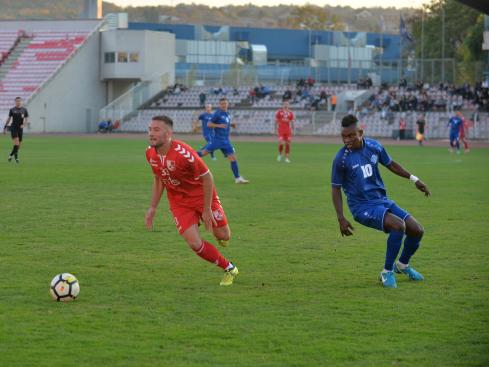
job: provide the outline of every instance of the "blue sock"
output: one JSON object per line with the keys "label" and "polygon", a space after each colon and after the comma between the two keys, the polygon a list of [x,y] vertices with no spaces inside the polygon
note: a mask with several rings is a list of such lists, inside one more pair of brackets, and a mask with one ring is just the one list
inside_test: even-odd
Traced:
{"label": "blue sock", "polygon": [[232,161],[231,163],[231,167],[234,177],[237,178],[239,177],[239,171],[237,161]]}
{"label": "blue sock", "polygon": [[456,142],[456,146],[457,150],[460,150],[460,144],[458,140]]}
{"label": "blue sock", "polygon": [[211,158],[214,158],[214,151],[211,151],[210,154]]}
{"label": "blue sock", "polygon": [[404,245],[403,250],[399,259],[399,261],[403,264],[409,264],[410,259],[414,254],[420,246],[420,242],[422,237],[417,238],[417,237],[406,236],[406,237],[404,241]]}
{"label": "blue sock", "polygon": [[384,269],[391,271],[393,270],[393,266],[400,249],[404,235],[404,232],[400,231],[391,231],[388,237],[387,242],[387,246],[385,264]]}
{"label": "blue sock", "polygon": [[198,156],[201,157],[203,156],[201,151],[197,151]]}

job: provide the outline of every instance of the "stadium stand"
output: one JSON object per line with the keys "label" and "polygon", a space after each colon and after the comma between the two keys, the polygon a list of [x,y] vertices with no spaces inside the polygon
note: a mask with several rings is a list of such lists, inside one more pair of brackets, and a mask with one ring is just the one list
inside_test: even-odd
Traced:
{"label": "stadium stand", "polygon": [[26,100],[35,92],[67,61],[77,48],[81,46],[88,35],[88,31],[51,32],[43,31],[35,31],[23,37],[31,41],[12,65],[0,82],[0,110],[7,110],[11,105],[14,98],[18,96]]}

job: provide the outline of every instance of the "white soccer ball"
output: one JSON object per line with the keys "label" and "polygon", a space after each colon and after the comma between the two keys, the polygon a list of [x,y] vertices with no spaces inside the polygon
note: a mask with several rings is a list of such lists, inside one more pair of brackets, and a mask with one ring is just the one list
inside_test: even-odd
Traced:
{"label": "white soccer ball", "polygon": [[79,283],[76,277],[69,273],[62,273],[57,275],[53,278],[51,282],[49,291],[52,298],[57,301],[68,302],[76,299],[79,293],[80,289]]}

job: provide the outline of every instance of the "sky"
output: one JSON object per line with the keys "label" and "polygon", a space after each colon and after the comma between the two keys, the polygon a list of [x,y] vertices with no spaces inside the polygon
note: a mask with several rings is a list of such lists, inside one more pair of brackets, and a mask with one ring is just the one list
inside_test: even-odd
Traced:
{"label": "sky", "polygon": [[258,6],[263,5],[273,6],[281,4],[296,5],[303,5],[307,3],[321,6],[328,5],[335,6],[339,5],[344,6],[350,6],[354,8],[364,7],[383,6],[381,7],[393,6],[397,8],[406,7],[419,7],[424,3],[429,2],[429,0],[396,0],[392,3],[385,0],[106,0],[121,6],[126,6],[130,5],[134,6],[153,5],[168,5],[172,6],[181,3],[189,4],[193,3],[204,4],[210,6],[221,6],[230,4],[235,5],[243,5],[251,3]]}

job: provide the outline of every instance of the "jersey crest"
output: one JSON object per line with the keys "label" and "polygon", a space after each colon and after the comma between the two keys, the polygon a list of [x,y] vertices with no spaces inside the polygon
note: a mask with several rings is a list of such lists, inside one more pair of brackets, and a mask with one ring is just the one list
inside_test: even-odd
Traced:
{"label": "jersey crest", "polygon": [[176,166],[175,161],[171,160],[167,160],[166,163],[167,163],[167,167],[169,170],[170,171],[174,171],[176,170]]}

